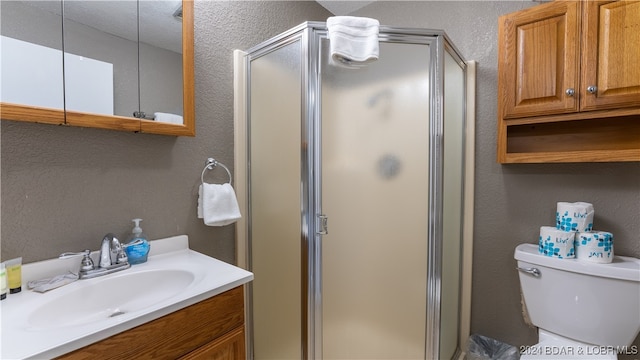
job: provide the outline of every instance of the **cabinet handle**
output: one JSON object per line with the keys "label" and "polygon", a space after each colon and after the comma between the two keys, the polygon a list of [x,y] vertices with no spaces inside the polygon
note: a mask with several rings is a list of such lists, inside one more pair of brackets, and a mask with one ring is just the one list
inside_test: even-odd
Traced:
{"label": "cabinet handle", "polygon": [[595,94],[597,91],[597,86],[593,85],[587,87],[587,91],[591,94]]}
{"label": "cabinet handle", "polygon": [[575,92],[576,91],[572,88],[567,88],[569,89],[566,89],[565,93],[566,95],[571,97],[574,96]]}

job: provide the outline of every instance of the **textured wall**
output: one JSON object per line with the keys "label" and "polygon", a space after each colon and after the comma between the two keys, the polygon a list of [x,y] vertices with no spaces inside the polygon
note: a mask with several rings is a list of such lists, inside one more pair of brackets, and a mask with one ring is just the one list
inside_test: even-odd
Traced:
{"label": "textured wall", "polygon": [[[234,227],[206,227],[196,216],[197,187],[206,158],[212,156],[233,169],[233,83],[232,50],[247,49],[304,21],[326,19],[330,14],[316,2],[302,1],[272,2],[195,0],[195,55],[197,136],[193,138],[130,133],[102,130],[5,121],[1,122],[1,260],[22,256],[26,263],[53,257],[65,251],[79,251],[86,248],[97,249],[104,234],[111,231],[125,239],[131,228],[131,218],[143,217],[142,227],[150,239],[188,233],[193,249],[234,263]],[[223,181],[227,176],[221,169],[207,176],[207,181]]]}
{"label": "textured wall", "polygon": [[[195,218],[197,184],[206,157],[213,156],[229,166],[233,166],[233,113],[232,50],[248,48],[305,20],[324,20],[329,14],[314,2],[250,2],[197,0],[195,7],[195,47],[197,137],[177,138],[163,136],[1,121],[2,260],[23,255],[26,262],[49,258],[67,250],[96,249],[102,236],[109,230],[124,237],[130,229],[130,218],[143,217],[143,228],[151,239],[188,233],[195,249],[230,262],[234,260],[233,227],[208,228]],[[377,2],[355,14],[377,17],[386,25],[444,29],[464,56],[479,61],[477,92],[475,234],[472,330],[517,345],[535,343],[535,332],[524,325],[520,315],[519,283],[514,268],[513,249],[520,242],[536,242],[538,226],[553,224],[556,201],[591,201],[596,207],[595,227],[615,232],[617,253],[640,257],[640,164],[500,165],[495,162],[496,120],[497,16],[537,4],[529,1],[413,2]],[[208,178],[223,180],[226,175],[219,170]]]}
{"label": "textured wall", "polygon": [[540,225],[554,225],[556,201],[585,201],[593,203],[595,208],[594,228],[613,232],[615,239],[615,250],[617,254],[640,257],[640,163],[508,165],[501,165],[496,162],[497,23],[498,16],[539,4],[531,1],[449,1],[399,2],[377,2],[358,11],[354,15],[376,17],[384,24],[388,25],[443,29],[466,59],[478,61],[476,105],[476,158],[474,251],[471,331],[493,337],[515,345],[534,344],[537,339],[535,331],[524,324],[521,314],[519,284],[512,252],[516,245],[523,242],[536,243]]}

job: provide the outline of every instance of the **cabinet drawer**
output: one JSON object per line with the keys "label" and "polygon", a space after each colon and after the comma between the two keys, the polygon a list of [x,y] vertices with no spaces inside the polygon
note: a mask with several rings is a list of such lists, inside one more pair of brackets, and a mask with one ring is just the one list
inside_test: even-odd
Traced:
{"label": "cabinet drawer", "polygon": [[245,336],[244,327],[241,327],[222,337],[210,343],[203,346],[179,359],[181,360],[242,360],[246,359],[245,342]]}

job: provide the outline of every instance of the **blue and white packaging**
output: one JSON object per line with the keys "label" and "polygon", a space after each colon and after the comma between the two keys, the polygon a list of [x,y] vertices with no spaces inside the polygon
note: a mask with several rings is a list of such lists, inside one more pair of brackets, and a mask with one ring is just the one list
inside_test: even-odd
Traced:
{"label": "blue and white packaging", "polygon": [[574,249],[575,232],[569,232],[557,229],[557,228],[549,226],[542,226],[540,229],[539,244],[539,250],[540,254],[551,257],[554,257],[562,259],[566,259],[575,258],[575,247]]}
{"label": "blue and white packaging", "polygon": [[576,258],[581,261],[596,263],[611,263],[614,257],[613,236],[611,233],[603,231],[589,231],[578,233],[575,243],[576,253]]}
{"label": "blue and white packaging", "polygon": [[560,230],[567,231],[582,232],[591,231],[593,227],[594,212],[594,208],[592,204],[584,202],[576,202],[572,203],[566,202],[557,202],[556,221],[556,228]]}

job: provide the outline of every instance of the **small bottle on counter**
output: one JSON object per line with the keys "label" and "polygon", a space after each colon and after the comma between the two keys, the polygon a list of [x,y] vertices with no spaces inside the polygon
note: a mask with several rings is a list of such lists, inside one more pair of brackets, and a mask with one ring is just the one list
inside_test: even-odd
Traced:
{"label": "small bottle on counter", "polygon": [[4,263],[0,263],[0,300],[4,300],[6,298],[8,285],[7,284],[7,275]]}
{"label": "small bottle on counter", "polygon": [[133,265],[143,263],[147,261],[148,254],[150,249],[150,245],[139,224],[142,219],[132,219],[135,225],[129,238],[129,242],[125,245],[125,249],[128,257],[129,263]]}
{"label": "small bottle on counter", "polygon": [[9,292],[11,294],[17,293],[21,291],[22,277],[21,273],[22,259],[21,257],[5,261],[4,265],[5,264],[7,276]]}

